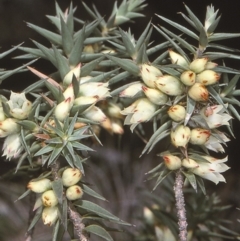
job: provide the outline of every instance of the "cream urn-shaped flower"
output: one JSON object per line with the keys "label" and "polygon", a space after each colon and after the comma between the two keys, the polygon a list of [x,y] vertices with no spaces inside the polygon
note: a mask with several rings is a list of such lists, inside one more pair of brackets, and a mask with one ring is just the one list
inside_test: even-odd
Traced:
{"label": "cream urn-shaped flower", "polygon": [[17,119],[26,119],[28,116],[32,108],[32,103],[28,100],[26,99],[25,94],[26,93],[20,93],[20,94],[13,92],[11,92],[10,99],[7,103],[10,109],[10,113],[12,116],[13,117]]}

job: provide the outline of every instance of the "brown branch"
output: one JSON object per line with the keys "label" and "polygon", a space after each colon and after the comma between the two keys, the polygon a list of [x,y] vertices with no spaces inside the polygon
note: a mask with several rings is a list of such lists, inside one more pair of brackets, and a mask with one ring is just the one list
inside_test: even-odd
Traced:
{"label": "brown branch", "polygon": [[68,209],[69,218],[70,218],[73,223],[74,227],[74,229],[76,232],[79,239],[79,241],[89,241],[89,238],[84,235],[86,234],[83,234],[83,230],[85,226],[82,221],[82,219],[80,215],[74,208],[69,206]]}
{"label": "brown branch", "polygon": [[178,219],[179,231],[179,235],[180,241],[187,241],[187,225],[186,213],[184,197],[183,192],[183,177],[181,173],[181,169],[177,171],[174,185],[174,189],[176,202],[176,206]]}

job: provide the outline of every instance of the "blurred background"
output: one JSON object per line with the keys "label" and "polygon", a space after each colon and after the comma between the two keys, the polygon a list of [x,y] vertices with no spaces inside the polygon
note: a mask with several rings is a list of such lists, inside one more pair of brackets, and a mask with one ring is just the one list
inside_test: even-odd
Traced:
{"label": "blurred background", "polygon": [[[153,181],[146,181],[145,173],[158,164],[161,159],[155,155],[165,148],[163,142],[159,149],[155,148],[152,153],[139,158],[145,143],[135,135],[130,135],[128,125],[125,129],[125,135],[121,138],[111,135],[103,131],[100,137],[104,147],[93,146],[97,154],[93,154],[86,168],[86,180],[105,197],[110,201],[106,203],[99,203],[117,216],[138,226],[129,228],[124,234],[112,234],[118,240],[132,240],[132,234],[137,234],[141,226],[139,218],[142,214],[145,198],[142,192],[151,191],[154,185]],[[55,15],[55,1],[51,0],[0,0],[0,53],[21,43],[26,47],[33,46],[31,38],[47,46],[51,45],[35,32],[26,26],[26,22],[30,22],[36,25],[54,30],[45,15]],[[35,175],[34,171],[29,171],[29,176],[22,177],[21,173],[13,175],[9,180],[0,181],[0,241],[23,241],[28,224],[28,202],[30,201],[28,197],[16,203],[14,202],[25,190],[26,182]],[[232,168],[224,174],[228,183],[216,185],[206,182],[208,195],[214,192],[220,196],[223,204],[229,204],[233,207],[226,212],[224,217],[233,221],[231,228],[240,233],[240,226],[237,220],[240,216],[240,212],[235,209],[240,206],[240,177],[239,173],[240,167],[239,151],[240,147],[240,123],[233,119],[234,131],[237,137],[228,144],[227,153],[229,157],[228,165]],[[130,27],[137,38],[150,20],[155,24],[168,25],[156,17],[155,13],[166,17],[185,25],[185,22],[177,12],[185,11],[182,1],[176,0],[147,0],[148,5],[143,12],[147,18],[137,18],[134,23],[121,26],[125,31]],[[213,4],[222,16],[217,32],[227,32],[240,33],[239,17],[240,1],[194,0],[185,0],[185,2],[200,19],[204,20],[207,5]],[[10,88],[14,91],[19,91],[38,78],[27,72],[15,75],[3,82],[1,88]],[[90,6],[94,3],[102,15],[108,17],[111,11],[114,0],[84,0]],[[12,60],[12,58],[20,54],[17,50],[0,61],[0,68],[12,69],[24,64],[24,60]],[[49,234],[51,230],[40,223],[34,235],[34,241],[44,241],[51,240]],[[53,73],[54,67],[50,64],[40,60],[32,65],[40,71],[46,74]],[[81,4],[81,0],[73,0],[73,5],[77,7],[76,16],[84,20],[90,19]],[[16,166],[13,162],[9,162],[2,159],[0,165],[0,176],[11,170]],[[240,39],[232,39],[221,43],[240,50]],[[226,65],[240,70],[240,61],[226,59]],[[158,43],[165,40],[155,30],[151,40]],[[59,0],[59,4],[62,9],[66,9],[71,1]],[[161,186],[155,191],[155,195],[164,196]]]}

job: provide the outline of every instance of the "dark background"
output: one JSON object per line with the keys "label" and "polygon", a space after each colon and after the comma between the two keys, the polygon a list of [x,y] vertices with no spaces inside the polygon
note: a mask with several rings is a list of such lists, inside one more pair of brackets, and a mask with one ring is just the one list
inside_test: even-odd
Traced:
{"label": "dark background", "polygon": [[[0,51],[2,52],[20,43],[24,42],[23,46],[33,46],[30,39],[34,39],[43,44],[48,45],[50,44],[35,32],[26,26],[26,22],[30,22],[34,24],[54,30],[54,28],[49,22],[45,15],[55,15],[55,2],[51,0],[0,0]],[[99,155],[103,160],[107,158],[107,162],[117,172],[121,169],[122,174],[118,177],[123,179],[127,172],[127,179],[132,175],[131,171],[136,172],[137,186],[145,179],[139,176],[143,175],[150,167],[155,165],[160,160],[156,160],[154,154],[137,159],[144,145],[137,137],[129,136],[125,139],[126,147],[122,148],[121,151],[117,150],[117,141],[112,143],[110,135],[106,134],[103,136],[106,149]],[[235,209],[240,206],[240,199],[239,195],[240,189],[240,180],[239,176],[240,164],[239,152],[240,148],[240,135],[239,130],[240,124],[235,119],[233,122],[236,139],[229,142],[227,152],[229,156],[228,164],[232,169],[223,174],[227,179],[227,184],[220,183],[217,187],[213,184],[206,183],[209,187],[209,192],[215,192],[222,197],[223,203],[233,205],[233,209],[226,216],[236,223],[234,229],[240,231],[239,225],[236,221],[240,216],[240,212]],[[240,1],[222,0],[209,1],[207,0],[186,0],[185,3],[204,22],[206,6],[212,3],[222,16],[217,32],[227,32],[240,33],[240,28],[239,19]],[[186,12],[182,1],[174,0],[148,0],[148,5],[143,12],[147,17],[135,19],[135,23],[130,25],[132,31],[137,38],[151,19],[154,24],[162,24],[168,28],[168,25],[155,16],[155,12],[181,24],[185,24],[185,22],[177,12]],[[15,91],[19,91],[36,78],[29,73],[15,75],[4,82],[1,88],[10,88]],[[111,11],[114,0],[84,0],[90,6],[93,2],[102,14],[108,17]],[[0,61],[0,67],[8,69],[16,68],[26,62],[25,60],[12,60],[11,58],[21,53],[16,51]],[[47,74],[55,70],[51,64],[43,61],[39,61],[32,66]],[[83,19],[90,19],[83,9],[80,0],[73,0],[73,5],[77,7],[77,17]],[[236,48],[240,49],[240,38],[221,42],[221,43]],[[240,69],[240,60],[226,60],[226,64],[236,69]],[[155,31],[153,34],[152,40],[158,43],[164,39]],[[71,1],[60,0],[58,3],[62,9],[66,9]],[[136,170],[128,170],[128,160],[139,165]],[[10,164],[2,161],[1,166],[1,173],[8,168]],[[114,171],[110,168],[106,171],[105,175],[114,177]],[[134,190],[127,201],[134,199]],[[116,208],[113,213],[120,212],[121,208]],[[122,25],[121,27],[127,30],[129,25]],[[105,195],[110,195],[106,187]],[[127,205],[123,200],[119,205]],[[128,128],[127,126],[126,133],[129,134]],[[122,214],[122,219],[123,217],[128,214]],[[96,161],[93,157],[93,164]],[[126,192],[123,188],[121,192]],[[113,167],[116,163],[117,167]],[[134,179],[133,175],[130,179]],[[114,201],[120,202],[118,199]],[[132,189],[129,189],[130,194]]]}

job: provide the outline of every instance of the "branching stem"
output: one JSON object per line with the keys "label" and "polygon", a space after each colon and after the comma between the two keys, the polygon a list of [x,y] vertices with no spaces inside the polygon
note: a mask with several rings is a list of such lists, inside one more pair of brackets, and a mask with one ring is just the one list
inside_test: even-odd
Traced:
{"label": "branching stem", "polygon": [[181,173],[181,169],[177,171],[174,186],[174,190],[176,202],[176,206],[178,219],[179,231],[179,237],[180,241],[187,241],[187,224],[186,213],[184,197],[183,192],[183,177]]}

